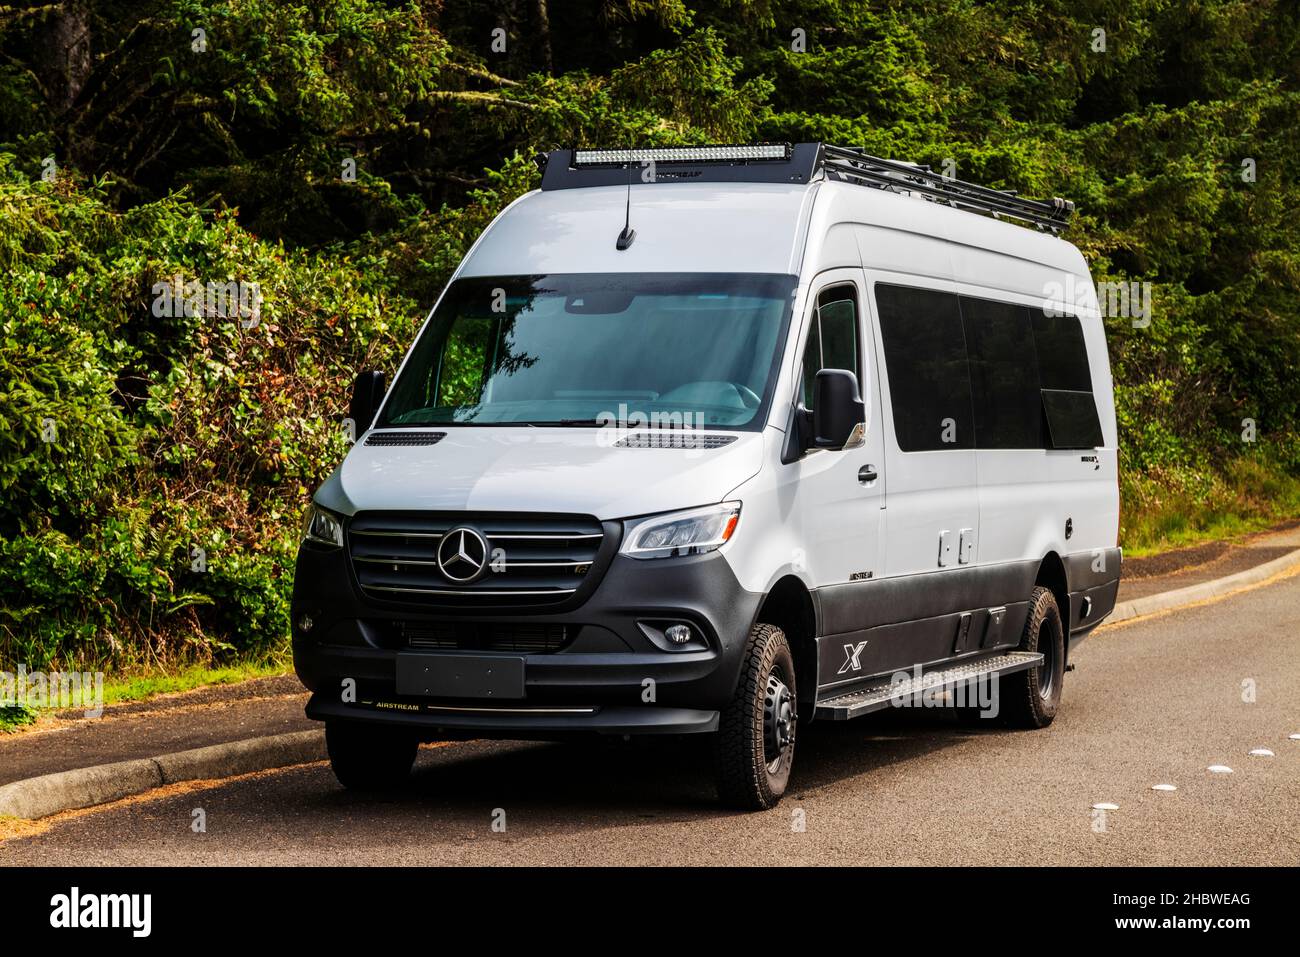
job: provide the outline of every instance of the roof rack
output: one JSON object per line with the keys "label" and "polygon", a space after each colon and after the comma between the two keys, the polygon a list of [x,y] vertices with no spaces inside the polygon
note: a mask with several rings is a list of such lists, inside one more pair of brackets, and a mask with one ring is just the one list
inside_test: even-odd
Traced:
{"label": "roof rack", "polygon": [[1058,234],[1066,225],[1075,209],[1074,202],[1056,197],[1050,200],[1037,200],[1021,197],[1015,191],[994,189],[966,182],[934,172],[930,167],[874,157],[857,148],[823,145],[820,165],[830,177],[889,190],[917,193],[959,209],[1011,218]]}
{"label": "roof rack", "polygon": [[637,184],[634,171],[654,162],[656,182],[809,183],[821,172],[826,178],[895,192],[912,194],[955,208],[1013,220],[1055,233],[1066,227],[1075,205],[1065,199],[1037,200],[1022,197],[1013,191],[993,189],[935,173],[930,167],[871,156],[860,149],[819,143],[763,144],[630,149],[568,149],[539,154],[535,159],[543,173],[542,190]]}

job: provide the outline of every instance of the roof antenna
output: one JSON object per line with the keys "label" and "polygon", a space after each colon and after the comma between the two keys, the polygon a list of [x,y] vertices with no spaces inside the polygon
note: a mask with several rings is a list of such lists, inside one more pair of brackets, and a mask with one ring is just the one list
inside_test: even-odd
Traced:
{"label": "roof antenna", "polygon": [[628,249],[634,240],[636,233],[630,226],[630,191],[632,180],[633,165],[630,161],[627,165],[628,170],[626,203],[625,208],[625,224],[616,241],[616,250],[623,251]]}

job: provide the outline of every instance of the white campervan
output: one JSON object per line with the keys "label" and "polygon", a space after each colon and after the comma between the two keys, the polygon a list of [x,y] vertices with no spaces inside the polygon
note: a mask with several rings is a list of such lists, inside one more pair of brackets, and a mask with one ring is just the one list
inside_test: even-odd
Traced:
{"label": "white campervan", "polygon": [[504,209],[463,260],[386,391],[381,373],[360,375],[351,402],[357,443],[314,497],[298,559],[292,610],[296,670],[313,693],[307,714],[325,721],[333,768],[345,786],[377,786],[406,778],[420,739],[711,733],[720,795],[741,807],[770,808],[786,790],[798,737],[815,720],[853,718],[929,692],[993,684],[999,716],[1015,726],[1044,727],[1056,715],[1071,646],[1112,610],[1119,581],[1117,439],[1106,343],[1094,296],[1062,297],[1057,290],[1094,288],[1081,252],[1058,237],[1072,204],[1030,200],[823,143],[748,147],[557,151],[545,156],[542,186]]}

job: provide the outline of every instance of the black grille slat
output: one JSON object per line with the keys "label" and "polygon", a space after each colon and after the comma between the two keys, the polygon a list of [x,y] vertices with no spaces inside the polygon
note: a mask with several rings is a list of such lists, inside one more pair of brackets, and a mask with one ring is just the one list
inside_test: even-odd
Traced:
{"label": "black grille slat", "polygon": [[571,627],[563,624],[512,623],[449,621],[396,622],[400,643],[413,648],[447,650],[526,653],[551,653],[559,650],[567,644],[571,635]]}
{"label": "black grille slat", "polygon": [[[365,593],[382,600],[485,608],[500,605],[548,604],[566,600],[587,582],[604,542],[604,529],[594,517],[458,512],[374,512],[357,514],[348,525],[348,544],[356,579]],[[486,539],[490,553],[489,569],[471,583],[452,581],[437,565],[437,550],[443,534],[461,526],[475,530]]]}
{"label": "black grille slat", "polygon": [[363,443],[367,446],[428,446],[437,444],[448,434],[444,432],[394,431],[377,431],[369,434]]}
{"label": "black grille slat", "polygon": [[[431,570],[426,566],[399,566],[395,569],[390,565],[365,565],[360,567],[367,576],[362,587],[423,587],[427,578],[429,588],[469,594],[476,592],[486,594],[525,586],[525,582],[510,571],[490,572],[471,584],[459,585],[440,576],[435,567]],[[573,589],[581,582],[571,581],[573,576],[564,574],[565,569],[542,569],[527,576],[526,588],[552,590]]]}

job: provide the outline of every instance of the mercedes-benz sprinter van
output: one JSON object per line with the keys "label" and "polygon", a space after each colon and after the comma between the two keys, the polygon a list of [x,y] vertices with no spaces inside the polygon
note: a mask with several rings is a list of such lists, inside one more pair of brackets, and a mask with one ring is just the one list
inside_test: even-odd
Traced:
{"label": "mercedes-benz sprinter van", "polygon": [[351,396],[355,446],[314,496],[298,557],[292,612],[294,665],[312,694],[307,714],[325,721],[330,758],[343,785],[370,788],[405,779],[421,739],[710,734],[720,797],[743,808],[771,808],[787,788],[799,739],[821,720],[840,720],[989,681],[997,695],[979,709],[1015,726],[1045,727],[1058,711],[1071,647],[1113,609],[1120,572],[1116,423],[1103,325],[1084,256],[1057,236],[1073,206],[1062,200],[1034,201],[828,144],[558,151],[545,155],[542,186],[504,209],[466,254],[387,389],[381,373],[362,373]]}

